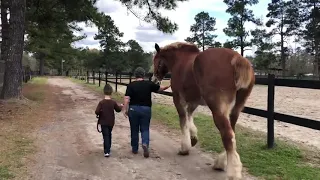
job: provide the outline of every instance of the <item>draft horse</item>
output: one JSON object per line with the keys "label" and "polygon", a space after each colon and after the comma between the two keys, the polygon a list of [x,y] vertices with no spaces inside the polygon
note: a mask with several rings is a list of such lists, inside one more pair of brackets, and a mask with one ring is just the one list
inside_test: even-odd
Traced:
{"label": "draft horse", "polygon": [[202,52],[193,44],[182,42],[176,42],[160,48],[157,42],[155,45],[156,53],[153,60],[154,68],[153,81],[160,83],[168,72],[171,72],[171,85],[173,96],[173,101],[178,113],[182,135],[181,140],[181,146],[178,155],[188,155],[191,147],[196,145],[198,140],[197,133],[197,128],[193,121],[193,113],[199,105],[208,106],[212,113],[213,119],[216,126],[220,133],[225,150],[218,157],[215,161],[213,168],[227,171],[227,179],[242,179],[242,163],[236,149],[235,128],[236,123],[245,103],[251,92],[255,82],[254,71],[249,61],[234,50],[223,48],[210,48]]}

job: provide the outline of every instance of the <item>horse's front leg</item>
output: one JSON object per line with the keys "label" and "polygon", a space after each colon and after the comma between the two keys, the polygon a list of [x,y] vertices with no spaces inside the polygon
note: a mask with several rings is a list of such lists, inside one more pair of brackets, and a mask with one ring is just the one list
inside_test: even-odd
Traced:
{"label": "horse's front leg", "polygon": [[181,147],[178,153],[180,155],[188,155],[191,147],[190,134],[190,127],[189,122],[187,118],[187,105],[184,100],[180,98],[179,94],[174,94],[173,96],[173,100],[179,116],[180,126],[182,135],[181,138]]}

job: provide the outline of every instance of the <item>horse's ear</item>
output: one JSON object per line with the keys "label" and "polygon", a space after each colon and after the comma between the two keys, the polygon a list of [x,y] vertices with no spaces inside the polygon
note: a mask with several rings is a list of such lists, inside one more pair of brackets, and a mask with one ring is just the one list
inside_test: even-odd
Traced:
{"label": "horse's ear", "polygon": [[158,44],[156,42],[155,44],[155,48],[158,53],[160,50],[160,48]]}

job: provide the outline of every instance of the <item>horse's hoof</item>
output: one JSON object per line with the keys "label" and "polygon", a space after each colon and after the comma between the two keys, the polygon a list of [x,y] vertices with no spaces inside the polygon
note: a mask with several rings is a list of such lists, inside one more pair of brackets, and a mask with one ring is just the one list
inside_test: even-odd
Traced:
{"label": "horse's hoof", "polygon": [[233,177],[227,177],[227,179],[225,180],[241,180],[243,178]]}
{"label": "horse's hoof", "polygon": [[189,155],[189,151],[188,150],[182,151],[181,149],[178,153],[178,155],[184,156]]}
{"label": "horse's hoof", "polygon": [[198,141],[198,138],[196,137],[191,137],[191,144],[193,148],[197,143]]}
{"label": "horse's hoof", "polygon": [[213,170],[218,171],[224,171],[226,170],[222,167],[218,167],[214,165],[212,167]]}

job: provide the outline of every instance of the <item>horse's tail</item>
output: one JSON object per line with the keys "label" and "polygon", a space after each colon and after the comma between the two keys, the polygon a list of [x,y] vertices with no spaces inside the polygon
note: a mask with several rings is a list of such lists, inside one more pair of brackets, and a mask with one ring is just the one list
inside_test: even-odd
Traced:
{"label": "horse's tail", "polygon": [[255,82],[255,77],[253,69],[249,60],[237,54],[232,58],[231,63],[234,68],[235,82],[236,90],[237,90],[235,98],[235,104],[232,109],[230,115],[230,119],[232,126],[233,130],[235,130],[235,125],[238,119],[239,115],[239,114],[243,109],[246,102],[251,93],[252,90]]}
{"label": "horse's tail", "polygon": [[236,88],[237,90],[241,89],[245,89],[249,87],[250,85],[254,84],[255,80],[254,72],[250,62],[249,61],[249,60],[239,55],[235,55],[232,59],[231,61],[231,65],[234,67],[235,73],[235,82]]}

